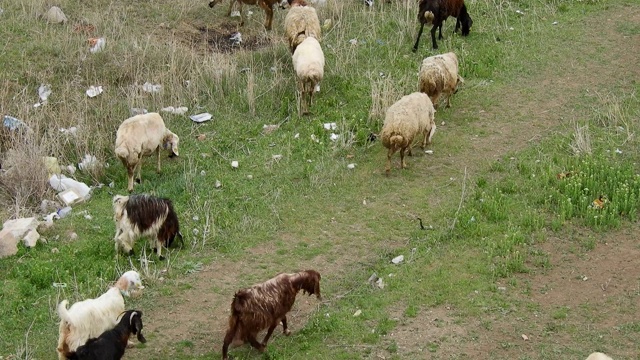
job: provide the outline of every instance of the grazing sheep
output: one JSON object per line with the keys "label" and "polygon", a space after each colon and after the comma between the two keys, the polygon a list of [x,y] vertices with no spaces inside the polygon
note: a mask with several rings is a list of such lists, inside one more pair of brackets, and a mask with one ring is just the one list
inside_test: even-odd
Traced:
{"label": "grazing sheep", "polygon": [[59,326],[59,338],[57,350],[60,360],[65,360],[65,351],[75,351],[80,346],[86,343],[88,339],[96,337],[115,326],[117,322],[118,315],[124,311],[124,296],[129,296],[130,291],[143,288],[140,276],[136,271],[128,271],[123,274],[114,285],[98,298],[76,302],[67,310],[68,300],[62,300],[57,309],[61,320]]}
{"label": "grazing sheep", "polygon": [[138,310],[128,310],[123,313],[119,321],[115,327],[102,333],[99,337],[90,339],[83,345],[77,348],[75,352],[70,351],[66,345],[63,351],[67,359],[72,360],[119,360],[123,357],[131,334],[137,335],[138,342],[145,343],[146,341],[142,333],[143,326],[142,319],[142,312]]}
{"label": "grazing sheep", "polygon": [[151,246],[155,252],[157,251],[160,260],[165,259],[162,255],[162,247],[170,247],[177,235],[182,239],[180,231],[178,218],[173,208],[171,200],[143,194],[126,196],[117,195],[113,197],[114,220],[116,224],[115,245],[116,255],[121,248],[126,254],[133,255],[133,244],[136,239],[143,236],[151,237]]}
{"label": "grazing sheep", "polygon": [[[230,16],[234,2],[239,2],[239,10],[241,14],[241,19],[240,26],[243,26],[245,21],[245,16],[242,10],[243,4],[252,5],[258,5],[264,10],[266,17],[264,25],[267,30],[271,30],[272,26],[273,14],[273,5],[279,2],[278,0],[231,0],[227,16]],[[209,2],[209,7],[212,8],[217,4],[224,0],[213,0]]]}
{"label": "grazing sheep", "polygon": [[457,92],[458,85],[465,81],[458,75],[458,59],[454,52],[450,52],[445,54],[428,57],[424,59],[421,65],[419,73],[419,91],[427,94],[430,98],[435,109],[438,109],[438,101],[440,96],[444,95],[446,102],[446,106],[450,108],[450,99],[451,95]]}
{"label": "grazing sheep", "polygon": [[307,37],[313,37],[320,41],[321,39],[321,29],[319,20],[315,8],[309,6],[302,0],[288,0],[291,7],[286,16],[284,22],[286,36],[288,40],[291,53],[293,54],[298,45]]}
{"label": "grazing sheep", "polygon": [[436,28],[439,28],[439,39],[442,40],[442,26],[444,21],[450,16],[456,17],[456,22],[455,33],[462,26],[462,36],[467,36],[474,21],[469,16],[464,0],[420,0],[419,6],[418,19],[421,25],[415,44],[413,48],[413,52],[417,51],[420,38],[425,24],[433,24],[431,31],[433,49],[439,49],[435,37]]}
{"label": "grazing sheep", "polygon": [[297,76],[297,85],[300,96],[301,103],[300,108],[302,114],[308,114],[308,109],[312,103],[312,97],[317,85],[322,81],[324,72],[324,65],[325,61],[323,52],[318,40],[313,37],[307,37],[298,45],[292,56],[293,65]]}
{"label": "grazing sheep", "polygon": [[[291,309],[295,301],[297,293],[301,291],[310,295],[315,294],[321,301],[320,285],[321,275],[316,271],[310,270],[290,274],[280,274],[270,280],[236,292],[231,305],[231,314],[229,318],[229,326],[224,339],[222,354],[224,360],[228,360],[228,349],[230,344],[239,345],[248,342],[255,348],[261,352],[265,349],[269,339],[277,325],[282,321],[283,333],[288,336],[291,332],[287,328],[287,320],[286,315]],[[256,336],[260,331],[269,328],[261,344],[257,341]]]}
{"label": "grazing sheep", "polygon": [[178,149],[179,137],[165,127],[164,121],[158,113],[146,113],[148,114],[137,115],[125,120],[118,129],[115,146],[115,153],[127,170],[128,176],[128,191],[133,192],[133,178],[136,167],[138,172],[136,181],[141,182],[141,174],[142,157],[151,155],[155,151],[157,154],[157,172],[161,172],[160,161],[160,152],[161,148],[167,149],[171,151],[170,157],[179,156]]}
{"label": "grazing sheep", "polygon": [[391,167],[391,156],[400,149],[401,165],[402,169],[407,168],[404,158],[406,150],[411,156],[411,149],[414,138],[421,136],[422,140],[421,146],[424,150],[425,145],[430,144],[436,129],[436,126],[434,118],[435,110],[427,94],[417,92],[403,97],[395,103],[387,110],[385,120],[380,135],[382,139],[382,144],[388,149],[386,169],[386,174],[389,174]]}
{"label": "grazing sheep", "polygon": [[607,355],[603,353],[597,352],[593,352],[595,353],[590,354],[586,360],[613,360],[612,358]]}

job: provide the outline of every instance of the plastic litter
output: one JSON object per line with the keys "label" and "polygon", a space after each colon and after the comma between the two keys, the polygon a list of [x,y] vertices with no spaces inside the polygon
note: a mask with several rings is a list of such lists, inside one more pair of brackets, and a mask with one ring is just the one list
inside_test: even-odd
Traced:
{"label": "plastic litter", "polygon": [[242,39],[242,34],[239,32],[235,32],[230,38],[230,40],[232,44],[232,46],[237,46],[241,44],[243,40]]}
{"label": "plastic litter", "polygon": [[360,316],[362,313],[363,312],[359,309],[352,315],[355,317]]}
{"label": "plastic litter", "polygon": [[263,127],[263,133],[268,134],[278,129],[279,127],[279,125],[270,125],[264,124]]}
{"label": "plastic litter", "polygon": [[167,106],[169,107],[162,108],[161,111],[170,113],[178,115],[182,115],[184,114],[188,111],[188,107],[179,107]]}
{"label": "plastic litter", "polygon": [[193,121],[199,123],[201,123],[212,119],[212,114],[208,113],[200,113],[202,114],[191,115],[190,118]]}
{"label": "plastic litter", "polygon": [[337,129],[337,125],[334,121],[334,123],[325,123],[323,124],[323,128],[326,130],[335,130]]}
{"label": "plastic litter", "polygon": [[145,82],[142,86],[143,91],[151,93],[156,93],[161,91],[162,89],[162,85],[156,84],[152,84],[148,82]]}
{"label": "plastic litter", "polygon": [[396,257],[391,260],[393,264],[397,264],[401,263],[404,259],[404,256],[402,255],[400,255]]}
{"label": "plastic litter", "polygon": [[63,218],[70,214],[70,213],[72,210],[73,209],[69,206],[66,206],[66,207],[59,209],[56,214],[57,214],[58,218]]}
{"label": "plastic litter", "polygon": [[239,162],[234,160],[234,161],[231,162],[232,169],[233,168],[238,168],[239,166]]}
{"label": "plastic litter", "polygon": [[99,165],[100,165],[98,160],[97,160],[95,156],[87,154],[86,153],[82,161],[78,164],[78,168],[81,170],[89,170],[94,168]]}
{"label": "plastic litter", "polygon": [[77,127],[73,126],[67,129],[65,128],[59,128],[59,131],[62,133],[73,135],[76,135],[77,131]]}
{"label": "plastic litter", "polygon": [[89,38],[88,40],[91,47],[90,48],[90,52],[93,53],[97,53],[102,51],[106,45],[106,39],[102,37],[100,38]]}
{"label": "plastic litter", "polygon": [[357,45],[358,41],[358,40],[354,38],[355,39],[350,39],[349,42],[351,45]]}
{"label": "plastic litter", "polygon": [[94,85],[90,86],[88,90],[86,90],[86,95],[92,98],[97,96],[103,92],[103,87],[101,86],[92,86]]}
{"label": "plastic litter", "polygon": [[277,155],[272,155],[272,159],[276,161],[278,161],[282,159],[283,157],[283,155],[279,154],[275,154]]}
{"label": "plastic litter", "polygon": [[340,135],[333,133],[331,133],[330,138],[331,141],[335,141],[339,139]]}
{"label": "plastic litter", "polygon": [[34,103],[34,107],[38,107],[46,104],[49,96],[52,94],[51,86],[47,84],[41,84],[39,88],[38,89],[38,93],[40,100],[41,101],[35,104]]}
{"label": "plastic litter", "polygon": [[46,169],[47,169],[49,176],[50,176],[54,174],[59,174],[61,173],[61,169],[58,163],[58,161],[56,157],[43,157],[43,161]]}
{"label": "plastic litter", "polygon": [[237,11],[232,11],[230,15],[230,17],[241,17],[241,15],[240,11],[239,11],[235,10]]}
{"label": "plastic litter", "polygon": [[11,116],[7,115],[5,115],[3,119],[3,126],[8,129],[12,131],[19,130],[24,130],[28,132],[32,131],[23,121]]}
{"label": "plastic litter", "polygon": [[65,191],[70,189],[74,189],[77,195],[81,198],[85,198],[89,196],[91,190],[89,186],[83,183],[67,177],[61,174],[52,175],[49,179],[49,182],[53,189],[57,191]]}
{"label": "plastic litter", "polygon": [[435,152],[432,150],[425,150],[425,153],[428,154],[432,154]]}
{"label": "plastic litter", "polygon": [[347,165],[347,168],[350,169],[354,169],[356,166],[356,164],[352,163],[351,163]]}
{"label": "plastic litter", "polygon": [[131,108],[130,111],[131,116],[134,116],[143,114],[147,114],[148,112],[148,110],[144,108]]}

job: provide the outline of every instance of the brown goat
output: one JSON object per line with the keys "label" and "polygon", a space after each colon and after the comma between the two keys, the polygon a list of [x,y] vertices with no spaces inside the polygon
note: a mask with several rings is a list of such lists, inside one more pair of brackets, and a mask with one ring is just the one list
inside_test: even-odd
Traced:
{"label": "brown goat", "polygon": [[[239,10],[241,15],[241,19],[240,26],[243,26],[245,21],[245,16],[242,10],[243,4],[252,5],[257,5],[261,7],[265,12],[266,17],[264,25],[267,30],[271,30],[272,26],[273,14],[273,5],[279,2],[278,0],[230,0],[230,5],[226,16],[230,16],[231,14],[234,2],[239,2]],[[209,3],[209,7],[212,8],[217,4],[222,2],[224,0],[211,0]]]}
{"label": "brown goat", "polygon": [[[288,336],[291,332],[287,328],[286,314],[290,311],[295,301],[297,293],[301,290],[310,295],[315,294],[321,301],[320,284],[321,276],[316,270],[308,270],[290,274],[280,274],[270,280],[236,292],[231,305],[231,314],[229,318],[229,327],[225,335],[222,352],[222,360],[228,360],[228,349],[230,344],[239,345],[248,342],[255,348],[261,352],[265,349],[268,341],[277,325],[282,321],[283,333]],[[261,343],[257,341],[256,337],[259,332],[268,328],[267,333]]]}
{"label": "brown goat", "polygon": [[444,21],[450,16],[456,17],[456,25],[454,31],[455,32],[461,27],[463,36],[468,36],[473,22],[468,13],[464,0],[420,0],[419,6],[418,19],[421,25],[413,48],[413,52],[417,51],[420,38],[425,24],[433,24],[431,34],[433,49],[438,49],[435,34],[437,27],[439,30],[439,39],[442,40],[442,26]]}

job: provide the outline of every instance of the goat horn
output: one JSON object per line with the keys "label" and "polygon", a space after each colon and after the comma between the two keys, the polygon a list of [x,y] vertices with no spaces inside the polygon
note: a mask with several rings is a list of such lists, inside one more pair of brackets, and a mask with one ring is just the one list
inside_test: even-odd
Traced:
{"label": "goat horn", "polygon": [[130,316],[130,323],[131,323],[134,317],[137,313],[136,311],[133,311]]}

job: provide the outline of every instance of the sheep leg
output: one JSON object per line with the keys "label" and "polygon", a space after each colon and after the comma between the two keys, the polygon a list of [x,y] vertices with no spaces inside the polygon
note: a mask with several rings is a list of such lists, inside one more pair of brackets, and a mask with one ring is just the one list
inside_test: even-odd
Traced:
{"label": "sheep leg", "polygon": [[136,181],[138,184],[141,183],[141,176],[142,158],[142,154],[140,154],[137,162],[136,167],[137,174]]}
{"label": "sheep leg", "polygon": [[416,52],[418,48],[420,38],[422,34],[424,26],[424,24],[422,21],[421,24],[420,29],[417,36],[416,41],[412,50],[412,52]]}
{"label": "sheep leg", "polygon": [[402,169],[404,169],[408,166],[406,166],[405,158],[404,160],[406,148],[401,148],[400,151],[401,165]]}
{"label": "sheep leg", "polygon": [[436,25],[434,24],[430,32],[431,33],[432,43],[433,49],[438,49],[438,45],[437,44],[435,35],[438,25]]}
{"label": "sheep leg", "polygon": [[229,9],[227,13],[228,18],[231,14],[233,6],[236,1],[237,0],[230,0],[230,4]]}
{"label": "sheep leg", "polygon": [[130,194],[133,190],[134,184],[133,186],[133,181],[135,169],[137,165],[138,164],[134,165],[128,164],[127,167],[128,187],[128,191]]}
{"label": "sheep leg", "polygon": [[222,351],[223,360],[227,360],[228,358],[228,350],[229,346],[233,340],[233,339],[235,335],[235,327],[227,330],[224,340],[223,344]]}
{"label": "sheep leg", "polygon": [[385,170],[387,175],[389,174],[391,167],[391,159],[392,155],[396,152],[396,149],[394,147],[390,147],[392,148],[389,148],[387,156],[387,164]]}
{"label": "sheep leg", "polygon": [[286,314],[282,319],[283,332],[286,336],[290,336],[291,335],[291,331],[287,328],[287,321]]}
{"label": "sheep leg", "polygon": [[157,173],[160,173],[161,171],[161,157],[160,159],[161,153],[161,148],[159,145],[156,150],[157,154]]}
{"label": "sheep leg", "polygon": [[264,27],[265,25],[266,30],[271,30],[272,28],[273,13],[273,9],[272,6],[268,5],[265,0],[259,0],[259,5],[265,12],[266,17]]}
{"label": "sheep leg", "polygon": [[262,352],[265,350],[266,346],[258,342],[255,336],[256,335],[252,333],[247,335],[247,339],[250,344],[259,351]]}

